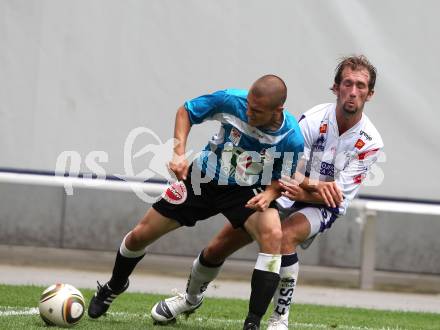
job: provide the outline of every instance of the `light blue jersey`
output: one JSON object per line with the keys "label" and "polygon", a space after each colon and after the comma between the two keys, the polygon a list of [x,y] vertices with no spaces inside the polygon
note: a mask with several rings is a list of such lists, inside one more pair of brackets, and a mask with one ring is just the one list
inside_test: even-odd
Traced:
{"label": "light blue jersey", "polygon": [[248,90],[228,89],[216,92],[212,94],[201,96],[186,102],[184,105],[189,115],[191,124],[198,124],[207,120],[221,121],[220,131],[212,137],[202,153],[195,162],[201,171],[220,184],[245,185],[269,185],[272,180],[279,179],[282,174],[291,176],[295,171],[299,153],[303,151],[304,145],[304,140],[297,122],[293,115],[285,110],[283,112],[284,117],[283,122],[278,130],[272,131],[254,127],[249,125],[246,113]]}

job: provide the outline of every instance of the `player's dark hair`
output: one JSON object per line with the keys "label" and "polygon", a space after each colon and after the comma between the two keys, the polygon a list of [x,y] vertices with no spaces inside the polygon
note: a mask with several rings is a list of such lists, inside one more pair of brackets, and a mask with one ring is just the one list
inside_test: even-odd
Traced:
{"label": "player's dark hair", "polygon": [[272,74],[268,74],[261,77],[255,81],[250,91],[251,92],[258,97],[265,95],[270,95],[272,100],[272,106],[275,107],[282,106],[285,102],[287,98],[287,87],[284,81],[278,76]]}
{"label": "player's dark hair", "polygon": [[[364,55],[354,55],[341,58],[339,63],[336,68],[335,71],[334,84],[339,85],[342,80],[342,73],[345,68],[349,67],[353,71],[357,70],[366,69],[369,73],[369,81],[368,85],[369,91],[374,90],[375,82],[376,82],[377,70],[369,61]],[[333,90],[333,86],[331,89]]]}

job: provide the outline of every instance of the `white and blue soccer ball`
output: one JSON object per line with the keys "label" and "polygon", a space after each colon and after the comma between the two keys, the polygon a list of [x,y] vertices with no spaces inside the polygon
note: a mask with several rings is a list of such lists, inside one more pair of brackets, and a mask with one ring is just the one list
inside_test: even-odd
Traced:
{"label": "white and blue soccer ball", "polygon": [[85,306],[84,298],[80,291],[73,286],[68,284],[57,283],[57,284],[52,285],[45,289],[42,294],[39,303],[39,314],[46,324],[62,327],[71,327],[78,323],[84,314]]}

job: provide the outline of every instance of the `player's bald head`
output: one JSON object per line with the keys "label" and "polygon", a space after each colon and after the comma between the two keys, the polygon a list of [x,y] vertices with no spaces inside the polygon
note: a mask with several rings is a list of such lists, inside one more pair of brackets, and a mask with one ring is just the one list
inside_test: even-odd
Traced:
{"label": "player's bald head", "polygon": [[257,98],[267,98],[269,104],[268,104],[271,108],[282,107],[286,101],[287,95],[287,89],[286,85],[283,80],[279,77],[275,75],[269,74],[270,75],[265,75],[256,80],[251,87],[249,92],[253,94]]}

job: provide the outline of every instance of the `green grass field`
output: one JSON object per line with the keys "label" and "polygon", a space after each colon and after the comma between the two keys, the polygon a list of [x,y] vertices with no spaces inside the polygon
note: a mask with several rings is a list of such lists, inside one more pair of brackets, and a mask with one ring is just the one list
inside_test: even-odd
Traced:
{"label": "green grass field", "polygon": [[[188,318],[180,317],[175,324],[164,326],[154,326],[149,314],[150,308],[164,296],[135,293],[126,293],[117,299],[107,315],[97,320],[91,320],[86,315],[73,329],[156,329],[160,330],[173,329],[241,329],[243,319],[247,311],[247,301],[234,299],[207,299],[199,310]],[[295,305],[290,317],[290,329],[395,329],[440,329],[440,314],[378,311],[365,309],[330,307],[311,305]],[[40,318],[38,314],[37,306],[43,287],[29,286],[18,286],[0,285],[0,329],[55,329],[55,327],[48,328]],[[85,289],[82,292],[88,302],[93,292]]]}

